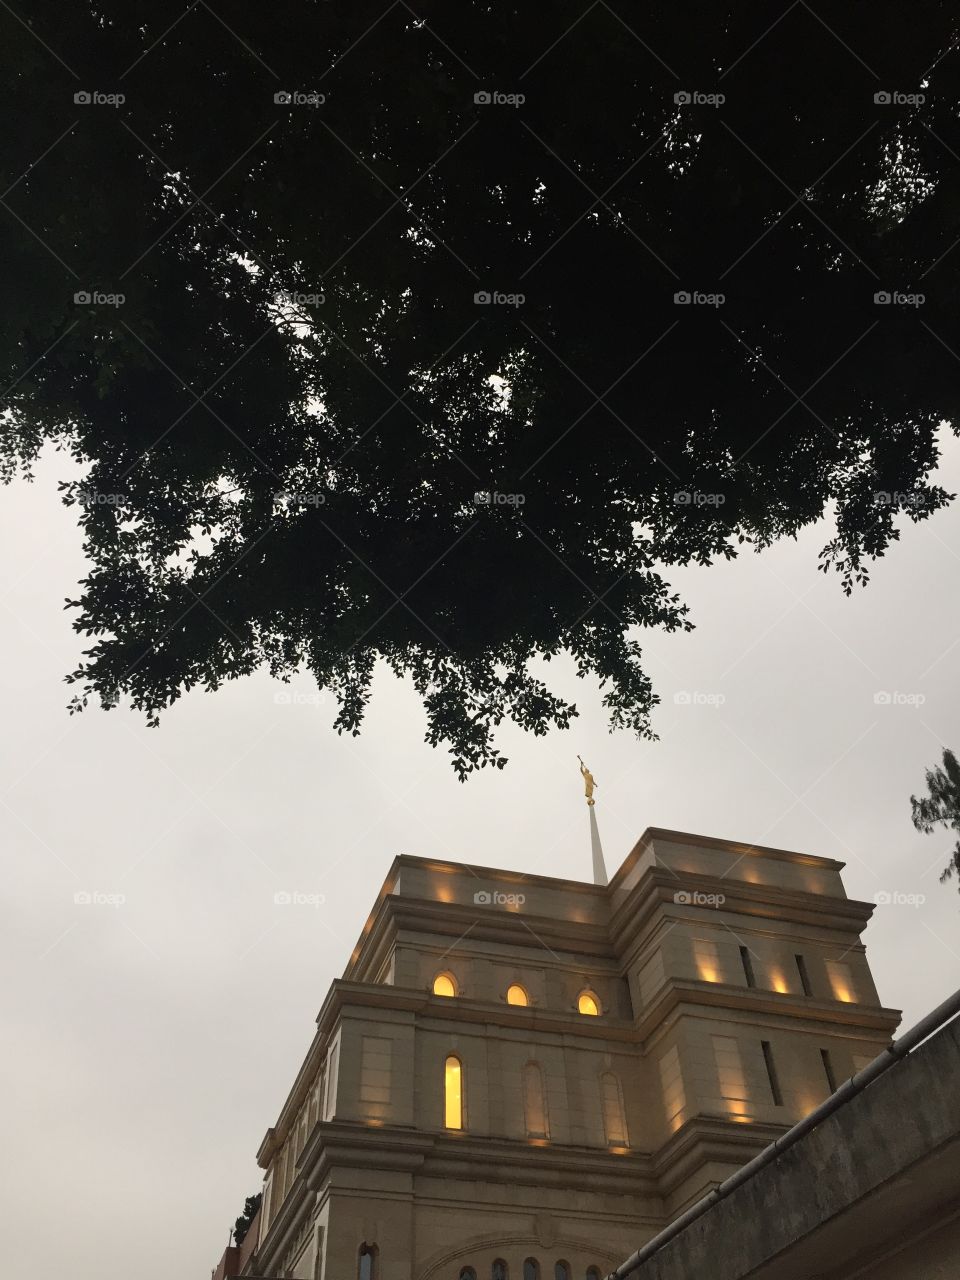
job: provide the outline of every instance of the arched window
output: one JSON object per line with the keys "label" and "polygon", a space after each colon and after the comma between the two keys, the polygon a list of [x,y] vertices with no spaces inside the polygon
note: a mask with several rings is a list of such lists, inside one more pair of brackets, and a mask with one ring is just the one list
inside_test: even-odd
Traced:
{"label": "arched window", "polygon": [[378,1251],[377,1246],[365,1242],[360,1245],[358,1256],[358,1280],[378,1280]]}
{"label": "arched window", "polygon": [[611,1072],[605,1072],[600,1077],[600,1088],[605,1141],[610,1145],[619,1146],[627,1145],[628,1141],[620,1082],[617,1076]]}
{"label": "arched window", "polygon": [[528,996],[526,991],[520,984],[513,984],[508,987],[506,994],[506,1000],[508,1004],[518,1006],[527,1006],[529,1002]]}
{"label": "arched window", "polygon": [[592,1016],[598,1016],[601,1011],[599,1000],[595,994],[589,990],[585,990],[579,995],[578,1002],[578,1011],[581,1015]]}
{"label": "arched window", "polygon": [[466,1266],[460,1269],[459,1280],[476,1280],[476,1272],[471,1266]]}
{"label": "arched window", "polygon": [[458,994],[455,982],[452,976],[446,973],[441,973],[436,975],[433,984],[433,994],[438,996],[449,997],[454,997]]}
{"label": "arched window", "polygon": [[558,1260],[555,1264],[555,1280],[570,1280],[570,1268],[568,1263],[563,1260]]}
{"label": "arched window", "polygon": [[447,1129],[459,1130],[463,1129],[462,1066],[460,1060],[454,1055],[450,1055],[445,1059],[444,1082],[444,1124]]}
{"label": "arched window", "polygon": [[523,1280],[540,1280],[540,1270],[538,1260],[531,1257],[526,1259],[523,1264]]}
{"label": "arched window", "polygon": [[538,1063],[529,1062],[524,1066],[522,1079],[525,1128],[528,1137],[544,1138],[548,1136],[547,1118],[542,1073]]}
{"label": "arched window", "polygon": [[602,1280],[601,1270],[595,1266],[587,1267],[585,1280]]}
{"label": "arched window", "polygon": [[492,1264],[491,1273],[491,1280],[508,1280],[508,1268],[506,1262],[502,1259],[495,1259]]}

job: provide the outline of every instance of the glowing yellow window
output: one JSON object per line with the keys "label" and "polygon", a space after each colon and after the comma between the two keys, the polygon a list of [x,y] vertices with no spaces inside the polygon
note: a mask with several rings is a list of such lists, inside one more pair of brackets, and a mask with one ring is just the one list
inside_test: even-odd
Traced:
{"label": "glowing yellow window", "polygon": [[455,985],[451,977],[446,974],[440,974],[435,977],[433,985],[433,994],[446,997],[452,997],[456,996],[456,990]]}
{"label": "glowing yellow window", "polygon": [[529,1002],[527,994],[524,988],[518,984],[509,985],[506,995],[507,1004],[518,1006],[527,1006]]}
{"label": "glowing yellow window", "polygon": [[446,1058],[444,1086],[445,1090],[445,1101],[444,1122],[446,1128],[458,1130],[463,1129],[462,1086],[462,1071],[461,1064],[458,1058],[452,1055]]}
{"label": "glowing yellow window", "polygon": [[594,1016],[598,1016],[600,1012],[599,1004],[597,999],[591,992],[584,992],[579,996],[578,1003],[578,1011],[581,1015]]}

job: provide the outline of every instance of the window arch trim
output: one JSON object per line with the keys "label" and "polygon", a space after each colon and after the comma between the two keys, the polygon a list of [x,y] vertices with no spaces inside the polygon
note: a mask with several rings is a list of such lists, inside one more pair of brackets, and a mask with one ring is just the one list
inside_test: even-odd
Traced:
{"label": "window arch trim", "polygon": [[454,975],[449,971],[444,970],[435,974],[431,989],[433,995],[448,998],[460,996],[459,985]]}
{"label": "window arch trim", "polygon": [[581,990],[577,998],[577,1012],[583,1016],[601,1016],[603,1012],[603,1006],[596,992],[588,987]]}

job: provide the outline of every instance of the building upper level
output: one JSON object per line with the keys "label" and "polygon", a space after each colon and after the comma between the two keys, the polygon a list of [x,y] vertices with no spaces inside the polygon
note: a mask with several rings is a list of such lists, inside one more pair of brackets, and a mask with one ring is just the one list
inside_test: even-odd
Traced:
{"label": "building upper level", "polygon": [[846,898],[839,862],[804,854],[649,828],[605,886],[403,855],[394,860],[341,979],[333,983],[317,1019],[317,1033],[275,1126],[267,1133],[258,1156],[268,1175],[262,1229],[268,1231],[295,1184],[343,1125],[409,1144],[412,1134],[512,1142],[543,1149],[612,1152],[668,1163],[673,1145],[706,1128],[754,1125],[758,1137],[791,1125],[887,1043],[899,1016],[880,1006],[860,936],[875,908]]}

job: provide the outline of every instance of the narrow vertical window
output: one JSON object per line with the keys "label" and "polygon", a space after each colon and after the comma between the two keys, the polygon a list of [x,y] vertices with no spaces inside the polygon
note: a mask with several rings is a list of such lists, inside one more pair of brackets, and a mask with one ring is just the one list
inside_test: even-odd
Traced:
{"label": "narrow vertical window", "polygon": [[472,1267],[468,1266],[461,1268],[458,1280],[476,1280],[476,1272]]}
{"label": "narrow vertical window", "polygon": [[795,959],[800,979],[802,991],[805,996],[812,996],[812,990],[804,956],[800,954],[796,954]]}
{"label": "narrow vertical window", "polygon": [[740,946],[739,951],[747,986],[753,989],[756,985],[755,976],[751,957],[748,946]]}
{"label": "narrow vertical window", "polygon": [[593,1266],[589,1266],[586,1271],[585,1280],[602,1280],[600,1268]]}
{"label": "narrow vertical window", "polygon": [[620,1082],[617,1076],[611,1072],[604,1072],[600,1078],[600,1085],[604,1134],[607,1144],[616,1146],[627,1145],[628,1138],[624,1115],[623,1104]]}
{"label": "narrow vertical window", "polygon": [[523,1098],[526,1134],[530,1137],[548,1137],[546,1111],[542,1073],[538,1063],[528,1062],[523,1069]]}
{"label": "narrow vertical window", "polygon": [[453,1055],[446,1057],[444,1077],[444,1124],[447,1129],[459,1130],[463,1128],[462,1082],[462,1067],[459,1059]]}
{"label": "narrow vertical window", "polygon": [[364,1242],[360,1247],[358,1255],[358,1280],[378,1280],[377,1253],[377,1246],[368,1244]]}
{"label": "narrow vertical window", "polygon": [[555,1265],[554,1276],[555,1280],[570,1280],[570,1271],[569,1264],[563,1260],[558,1260]]}
{"label": "narrow vertical window", "polygon": [[836,1092],[837,1086],[836,1079],[829,1051],[821,1048],[820,1052],[824,1071],[831,1093]]}
{"label": "narrow vertical window", "polygon": [[502,1259],[497,1259],[492,1263],[491,1272],[491,1280],[508,1280],[508,1270],[506,1262]]}
{"label": "narrow vertical window", "polygon": [[783,1106],[783,1101],[772,1050],[770,1042],[762,1041],[761,1046],[764,1061],[773,1102],[777,1106]]}
{"label": "narrow vertical window", "polygon": [[540,1280],[540,1270],[538,1260],[534,1258],[530,1257],[524,1260],[523,1267],[523,1280]]}

